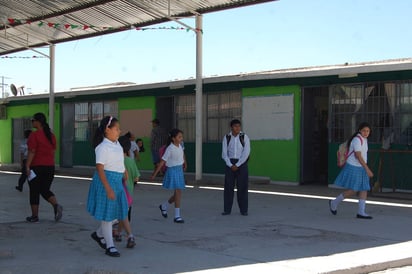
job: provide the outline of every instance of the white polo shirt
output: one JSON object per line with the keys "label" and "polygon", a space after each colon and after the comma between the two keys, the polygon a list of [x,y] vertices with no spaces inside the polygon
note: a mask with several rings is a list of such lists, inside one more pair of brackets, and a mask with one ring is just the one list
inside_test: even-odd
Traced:
{"label": "white polo shirt", "polygon": [[106,138],[104,138],[102,142],[95,148],[96,160],[96,164],[100,164],[104,165],[104,170],[118,172],[122,173],[125,171],[124,160],[124,155],[122,147],[118,141],[113,142]]}
{"label": "white polo shirt", "polygon": [[[353,138],[350,145],[349,150],[350,155],[347,160],[347,162],[351,165],[360,167],[362,166],[358,160],[355,155],[355,152],[361,152],[362,158],[364,159],[365,163],[367,163],[367,159],[368,145],[367,138],[364,138],[359,134]],[[360,138],[362,138],[362,143],[360,139]]]}
{"label": "white polo shirt", "polygon": [[185,164],[184,163],[184,151],[182,146],[180,143],[178,147],[172,143],[166,148],[166,150],[163,156],[162,155],[162,160],[166,161],[166,165],[167,167],[171,167],[181,165]]}

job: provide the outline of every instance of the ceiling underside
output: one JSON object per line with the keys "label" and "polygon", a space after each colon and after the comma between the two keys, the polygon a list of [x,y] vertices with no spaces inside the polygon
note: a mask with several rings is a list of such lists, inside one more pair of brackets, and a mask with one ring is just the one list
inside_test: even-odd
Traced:
{"label": "ceiling underside", "polygon": [[143,27],[199,14],[273,1],[273,0],[144,0],[14,0],[0,0],[0,25],[0,56],[42,46],[80,39]]}

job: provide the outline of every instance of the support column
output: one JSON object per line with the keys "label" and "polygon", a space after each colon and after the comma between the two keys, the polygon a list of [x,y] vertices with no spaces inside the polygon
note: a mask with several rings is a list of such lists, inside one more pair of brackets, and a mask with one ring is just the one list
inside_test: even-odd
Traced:
{"label": "support column", "polygon": [[55,79],[55,46],[56,45],[52,44],[49,47],[49,59],[50,63],[49,80],[49,125],[52,130],[54,127],[54,112],[55,108],[54,103],[55,105],[54,91],[55,83],[54,85]]}
{"label": "support column", "polygon": [[202,113],[203,109],[202,105],[202,95],[203,97],[202,84],[203,81],[202,76],[202,61],[203,57],[202,46],[202,15],[198,14],[196,17],[196,89],[196,117],[195,121],[196,125],[195,146],[195,156],[196,154],[195,163],[195,178],[197,181],[202,179],[202,151],[203,135],[202,130],[203,126]]}

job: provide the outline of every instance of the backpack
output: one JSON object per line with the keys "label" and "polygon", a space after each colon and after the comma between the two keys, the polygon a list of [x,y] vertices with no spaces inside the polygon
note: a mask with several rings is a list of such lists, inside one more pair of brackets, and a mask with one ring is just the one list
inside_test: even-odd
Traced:
{"label": "backpack", "polygon": [[[239,133],[239,138],[240,142],[243,147],[245,146],[244,139],[244,135],[246,134],[242,133]],[[227,134],[226,136],[227,144],[228,146],[231,139],[231,136],[233,135],[230,134]]]}
{"label": "backpack", "polygon": [[[346,162],[350,155],[354,153],[354,151],[348,152],[348,140],[346,140],[346,141],[339,145],[339,147],[337,153],[337,166],[339,167],[343,167],[346,163]],[[355,136],[360,139],[361,143],[361,145],[363,145],[363,141],[361,137],[359,136]]]}

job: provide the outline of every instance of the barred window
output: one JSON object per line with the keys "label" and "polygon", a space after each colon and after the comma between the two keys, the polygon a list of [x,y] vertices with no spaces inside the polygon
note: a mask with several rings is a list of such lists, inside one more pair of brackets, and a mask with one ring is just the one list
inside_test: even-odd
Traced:
{"label": "barred window", "polygon": [[117,101],[107,101],[105,102],[91,102],[75,103],[75,141],[87,141],[91,139],[101,120],[105,116],[118,116],[118,106]]}
{"label": "barred window", "polygon": [[372,131],[368,142],[375,143],[382,143],[382,145],[387,145],[391,143],[404,144],[408,144],[412,143],[412,83],[404,83],[380,82],[374,83],[347,85],[335,85],[330,87],[330,95],[331,115],[330,124],[331,142],[342,142],[347,139],[357,130],[357,126],[362,122],[367,122],[371,125]]}
{"label": "barred window", "polygon": [[[231,91],[229,92],[204,94],[203,97],[203,104],[202,108],[203,114],[203,141],[212,142],[221,141],[223,137],[229,130],[229,124],[232,119],[241,119],[241,91]],[[191,95],[185,95],[177,96],[176,105],[177,127],[183,131],[185,141],[191,142],[195,142],[195,120],[196,116],[195,101],[195,94]]]}

